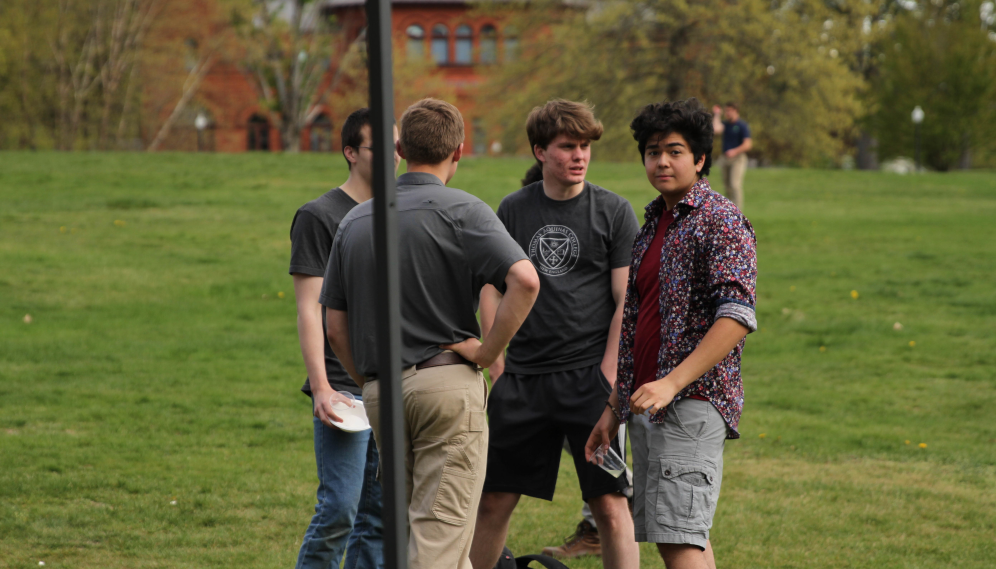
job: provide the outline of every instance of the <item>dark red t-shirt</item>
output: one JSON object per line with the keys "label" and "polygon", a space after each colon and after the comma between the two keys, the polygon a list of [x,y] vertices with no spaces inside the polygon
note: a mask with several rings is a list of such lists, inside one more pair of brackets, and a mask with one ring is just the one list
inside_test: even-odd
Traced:
{"label": "dark red t-shirt", "polygon": [[657,380],[658,356],[661,346],[660,277],[661,256],[664,243],[664,236],[668,227],[674,218],[672,212],[664,211],[660,217],[654,237],[643,257],[636,278],[636,285],[639,298],[639,307],[635,332],[633,353],[634,363],[634,393],[641,385]]}

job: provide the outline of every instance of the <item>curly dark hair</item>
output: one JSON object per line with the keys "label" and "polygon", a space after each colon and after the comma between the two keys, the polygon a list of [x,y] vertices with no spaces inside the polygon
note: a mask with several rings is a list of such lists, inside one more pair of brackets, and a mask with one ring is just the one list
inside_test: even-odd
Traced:
{"label": "curly dark hair", "polygon": [[713,138],[714,134],[712,114],[705,109],[695,97],[679,101],[671,102],[665,101],[647,105],[632,121],[630,127],[637,142],[642,162],[649,139],[656,134],[668,135],[674,133],[680,134],[688,143],[696,163],[704,154],[705,160],[700,176],[708,175],[712,161]]}

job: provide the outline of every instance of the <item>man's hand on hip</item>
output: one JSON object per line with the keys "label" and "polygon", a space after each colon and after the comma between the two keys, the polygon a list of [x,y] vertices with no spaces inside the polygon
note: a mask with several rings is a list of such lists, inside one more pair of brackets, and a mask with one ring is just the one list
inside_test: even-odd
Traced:
{"label": "man's hand on hip", "polygon": [[459,355],[483,368],[487,368],[494,364],[496,357],[486,354],[483,349],[483,345],[479,339],[473,337],[455,344],[441,345],[440,347],[447,350],[451,350]]}

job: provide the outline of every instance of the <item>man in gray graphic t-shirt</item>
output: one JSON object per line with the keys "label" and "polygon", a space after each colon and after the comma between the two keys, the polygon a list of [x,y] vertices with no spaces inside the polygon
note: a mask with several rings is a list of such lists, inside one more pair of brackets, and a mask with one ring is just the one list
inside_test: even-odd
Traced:
{"label": "man in gray graphic t-shirt", "polygon": [[[542,165],[544,178],[504,198],[496,213],[510,234],[526,252],[540,277],[540,293],[529,316],[509,343],[507,357],[488,368],[494,385],[488,406],[491,431],[486,478],[471,555],[475,568],[492,567],[500,554],[512,512],[522,494],[552,501],[565,437],[570,445],[582,492],[601,531],[592,547],[548,552],[563,557],[600,553],[606,567],[637,568],[640,560],[626,498],[621,493],[627,485],[625,478],[616,478],[585,460],[584,446],[605,405],[616,376],[619,333],[632,246],[638,226],[633,209],[626,199],[584,180],[592,141],[601,137],[602,127],[586,104],[556,100],[532,111],[526,126],[537,159]],[[502,290],[486,287],[481,296],[481,323],[487,337]],[[621,454],[618,440],[612,445]]]}

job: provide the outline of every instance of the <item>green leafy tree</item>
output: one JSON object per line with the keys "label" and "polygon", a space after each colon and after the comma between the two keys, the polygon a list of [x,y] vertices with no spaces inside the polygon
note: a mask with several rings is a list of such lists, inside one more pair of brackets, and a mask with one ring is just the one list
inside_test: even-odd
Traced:
{"label": "green leafy tree", "polygon": [[561,4],[527,7],[515,22],[524,32],[520,58],[504,68],[490,88],[495,113],[491,120],[502,126],[510,147],[526,151],[522,124],[528,109],[553,97],[586,99],[596,104],[596,113],[606,126],[606,133],[596,152],[609,157],[631,156],[635,149],[627,126],[641,106],[654,101],[695,96],[707,104],[736,100],[752,126],[757,155],[782,163],[815,164],[838,159],[848,146],[856,118],[862,111],[860,96],[864,81],[849,68],[849,50],[833,47],[821,35],[836,13],[821,2],[803,0],[779,5],[766,0],[684,2],[680,0],[629,0],[582,10],[564,9]]}
{"label": "green leafy tree", "polygon": [[15,138],[19,147],[53,146],[65,150],[84,147],[104,149],[113,147],[135,114],[129,106],[134,97],[135,70],[145,36],[166,0],[7,0],[0,4],[0,40],[3,44],[5,80],[0,85],[0,97],[8,107],[16,110],[13,119],[4,124],[7,139]]}
{"label": "green leafy tree", "polygon": [[924,165],[943,171],[958,167],[969,167],[973,151],[984,154],[993,150],[993,133],[996,129],[996,22],[992,2],[949,2],[937,0],[897,14],[892,32],[881,41],[879,73],[872,79],[872,92],[875,105],[868,122],[879,139],[882,156],[911,156],[915,147],[915,128],[911,121],[911,111],[919,105],[925,112],[921,135]]}

